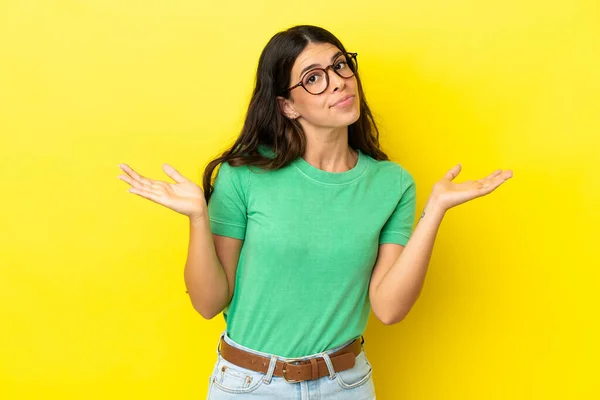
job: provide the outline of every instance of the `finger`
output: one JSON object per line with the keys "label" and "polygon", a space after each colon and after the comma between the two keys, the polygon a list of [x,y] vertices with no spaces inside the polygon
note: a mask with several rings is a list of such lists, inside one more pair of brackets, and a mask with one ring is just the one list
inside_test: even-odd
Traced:
{"label": "finger", "polygon": [[500,184],[504,182],[512,177],[512,171],[510,170],[506,170],[498,174],[494,177],[489,180],[492,184],[492,185],[498,183]]}
{"label": "finger", "polygon": [[448,171],[444,176],[444,178],[451,181],[457,177],[460,172],[462,167],[461,164],[458,164]]}
{"label": "finger", "polygon": [[143,184],[151,184],[152,182],[151,181],[153,180],[144,177],[139,174],[126,164],[120,164],[121,169],[128,175],[135,180]]}
{"label": "finger", "polygon": [[503,170],[500,169],[496,170],[489,175],[484,178],[478,180],[478,182],[482,182],[486,180],[491,179],[502,173],[502,171]]}
{"label": "finger", "polygon": [[128,191],[141,197],[145,198],[154,202],[162,205],[162,201],[161,203],[160,198],[161,197],[159,193],[144,189],[138,189],[134,187],[133,187],[128,190]]}
{"label": "finger", "polygon": [[138,189],[143,189],[144,187],[144,185],[138,181],[135,180],[128,175],[126,174],[122,174],[117,177],[132,186]]}
{"label": "finger", "polygon": [[490,193],[506,181],[510,176],[508,176],[508,178],[505,178],[506,175],[501,175],[497,176],[493,179],[489,181],[481,183],[481,188],[478,190],[483,194],[481,195]]}
{"label": "finger", "polygon": [[172,179],[177,183],[182,183],[188,181],[185,177],[178,172],[175,168],[170,165],[165,163],[164,165],[163,163],[163,171]]}
{"label": "finger", "polygon": [[153,181],[149,189],[150,190],[160,193],[165,193],[169,191],[170,189],[170,184],[166,182],[162,181]]}

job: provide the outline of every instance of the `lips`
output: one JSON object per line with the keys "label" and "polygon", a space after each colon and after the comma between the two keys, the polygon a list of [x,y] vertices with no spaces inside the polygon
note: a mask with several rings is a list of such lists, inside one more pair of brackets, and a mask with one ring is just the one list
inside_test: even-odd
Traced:
{"label": "lips", "polygon": [[330,107],[333,107],[349,99],[354,97],[354,95],[348,95],[346,96],[341,98],[331,105]]}

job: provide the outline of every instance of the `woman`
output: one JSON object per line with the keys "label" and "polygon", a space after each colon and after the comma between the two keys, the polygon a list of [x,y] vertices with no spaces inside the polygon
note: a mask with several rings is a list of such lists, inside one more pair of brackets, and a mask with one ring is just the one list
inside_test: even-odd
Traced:
{"label": "woman", "polygon": [[[203,190],[166,163],[162,168],[175,184],[144,178],[123,163],[120,178],[132,186],[129,191],[190,217],[190,241],[184,275],[191,303],[208,320],[223,311],[227,326],[217,345],[217,358],[209,386],[209,399],[249,398],[280,399],[304,399],[315,393],[326,399],[375,399],[371,366],[364,352],[362,336],[371,310],[385,324],[395,324],[404,318],[420,294],[437,231],[447,209],[491,192],[512,175],[511,171],[496,171],[482,180],[453,183],[461,167],[456,165],[435,185],[414,231],[416,195],[413,176],[400,165],[390,161],[378,144],[378,131],[366,101],[357,69],[357,53],[348,53],[338,39],[324,29],[312,26],[297,26],[276,34],[267,44],[259,59],[256,84],[242,132],[232,147],[206,167]],[[216,166],[221,165],[213,187],[210,182]]]}

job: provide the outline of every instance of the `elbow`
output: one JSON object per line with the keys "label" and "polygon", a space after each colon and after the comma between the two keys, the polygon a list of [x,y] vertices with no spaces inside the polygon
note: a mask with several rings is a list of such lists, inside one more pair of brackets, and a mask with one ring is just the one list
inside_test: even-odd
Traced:
{"label": "elbow", "polygon": [[202,312],[201,310],[197,309],[196,310],[204,319],[209,320],[213,319],[214,317],[218,315],[218,313],[210,312]]}
{"label": "elbow", "polygon": [[209,309],[205,307],[201,307],[194,305],[193,306],[194,308],[204,319],[209,320],[213,319],[216,316],[220,314],[220,311],[214,310]]}
{"label": "elbow", "polygon": [[413,300],[415,301],[405,302],[398,306],[394,307],[378,307],[374,308],[372,303],[373,311],[377,318],[385,325],[392,325],[400,322],[404,320],[411,310],[417,299]]}
{"label": "elbow", "polygon": [[384,312],[376,313],[374,312],[375,316],[385,325],[393,325],[398,323],[404,320],[404,319],[408,313],[406,312],[398,312],[394,313],[390,312]]}
{"label": "elbow", "polygon": [[404,319],[404,316],[400,317],[391,317],[379,318],[381,322],[385,325],[393,325],[400,322]]}
{"label": "elbow", "polygon": [[186,292],[195,311],[199,313],[205,320],[210,320],[219,315],[224,310],[231,300],[227,293],[223,293],[223,296],[219,296],[219,294],[207,296],[204,293],[190,290],[187,290]]}
{"label": "elbow", "polygon": [[221,313],[222,309],[218,309],[218,308],[205,303],[206,302],[196,301],[190,296],[190,300],[193,307],[195,311],[199,313],[204,319],[208,320],[212,319]]}

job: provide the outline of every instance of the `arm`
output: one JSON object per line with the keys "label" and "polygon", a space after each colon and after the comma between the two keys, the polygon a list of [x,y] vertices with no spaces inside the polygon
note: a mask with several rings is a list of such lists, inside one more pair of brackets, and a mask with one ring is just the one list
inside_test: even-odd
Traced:
{"label": "arm", "polygon": [[[245,209],[238,207],[227,207],[233,201],[227,201],[230,178],[218,179],[211,204],[212,213],[221,214],[221,219],[225,219],[237,209],[238,220],[232,222],[233,229],[219,228],[219,232],[228,233],[230,237],[212,235],[211,231],[208,208],[202,189],[168,164],[163,164],[163,170],[175,183],[159,181],[142,176],[126,164],[118,164],[124,174],[117,177],[131,185],[130,192],[164,206],[189,217],[190,234],[187,258],[184,273],[185,283],[193,306],[204,318],[211,319],[225,308],[233,296],[236,270],[241,248],[244,228],[240,229],[245,217]],[[225,167],[225,174],[229,173],[229,167]],[[222,205],[215,208],[215,202]]]}
{"label": "arm", "polygon": [[187,260],[184,273],[185,280],[192,304],[197,311],[206,319],[210,319],[219,314],[230,302],[234,293],[237,267],[245,235],[245,230],[247,219],[246,184],[249,177],[249,171],[244,168],[233,168],[227,163],[223,163],[219,169],[215,182],[214,189],[205,213],[190,217],[190,240]]}
{"label": "arm", "polygon": [[370,302],[374,313],[385,325],[394,324],[404,319],[418,298],[422,289],[436,236],[446,211],[453,207],[490,193],[512,176],[512,171],[497,170],[485,178],[475,181],[467,181],[463,183],[453,183],[453,179],[461,172],[460,164],[450,170],[440,181],[435,184],[431,195],[426,205],[420,220],[405,247],[400,245],[387,243],[380,245],[376,264],[373,270],[369,290]]}
{"label": "arm", "polygon": [[372,309],[377,318],[387,325],[399,322],[406,316],[420,295],[425,278],[435,239],[445,212],[429,202],[424,211],[424,215],[420,220],[406,246],[388,243],[380,245],[377,261],[372,274],[369,292]]}
{"label": "arm", "polygon": [[233,295],[236,270],[243,241],[225,236],[212,235],[209,223],[208,216],[197,218],[190,218],[190,235],[187,258],[184,271],[185,284],[193,306],[204,318],[210,319],[219,314],[230,302]]}

